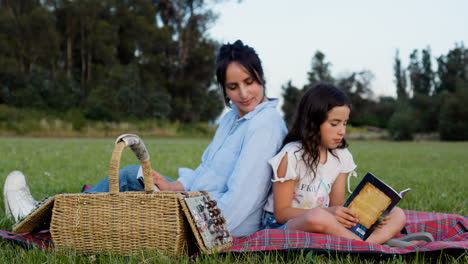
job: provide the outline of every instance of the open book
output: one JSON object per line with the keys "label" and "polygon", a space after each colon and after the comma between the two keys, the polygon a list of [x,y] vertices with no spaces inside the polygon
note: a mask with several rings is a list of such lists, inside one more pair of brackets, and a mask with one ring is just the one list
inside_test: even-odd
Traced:
{"label": "open book", "polygon": [[361,239],[366,240],[374,229],[393,208],[410,189],[406,189],[398,193],[391,187],[370,173],[367,173],[363,179],[355,189],[346,202],[344,206],[353,210],[358,216],[359,221],[356,226],[349,229],[361,238]]}
{"label": "open book", "polygon": [[[140,165],[137,175],[137,179],[140,183],[143,187],[144,185],[144,176],[142,167]],[[160,190],[154,183],[153,187],[154,185],[154,191],[158,191]]]}

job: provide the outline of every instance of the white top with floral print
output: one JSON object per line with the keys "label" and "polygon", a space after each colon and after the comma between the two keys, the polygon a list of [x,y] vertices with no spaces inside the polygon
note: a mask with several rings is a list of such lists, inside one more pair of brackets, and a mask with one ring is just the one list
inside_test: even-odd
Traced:
{"label": "white top with floral print", "polygon": [[[283,182],[289,180],[294,180],[296,181],[293,199],[292,203],[292,207],[296,208],[309,209],[317,207],[328,207],[330,202],[329,197],[332,185],[340,173],[351,173],[356,167],[351,154],[347,148],[333,150],[334,154],[327,152],[327,160],[325,164],[319,164],[316,170],[316,175],[314,178],[312,171],[308,169],[302,158],[303,151],[301,143],[297,142],[291,142],[285,146],[276,156],[268,161],[274,172],[272,182]],[[277,171],[282,159],[286,154],[288,163],[285,178],[278,178]],[[274,212],[273,199],[273,193],[270,193],[264,209],[269,212]]]}

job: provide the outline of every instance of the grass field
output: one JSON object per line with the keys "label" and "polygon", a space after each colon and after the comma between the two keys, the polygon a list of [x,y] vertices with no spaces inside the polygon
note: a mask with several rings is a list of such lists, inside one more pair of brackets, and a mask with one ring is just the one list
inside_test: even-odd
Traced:
{"label": "grass field", "polygon": [[[398,204],[401,208],[424,211],[433,211],[467,215],[468,165],[468,143],[418,142],[350,141],[350,149],[356,162],[359,179],[352,179],[351,188],[355,187],[367,171],[371,172],[399,191],[408,187],[413,190]],[[0,138],[0,181],[2,185],[8,173],[14,170],[20,170],[25,174],[33,196],[37,199],[59,193],[68,193],[79,192],[83,184],[95,184],[107,175],[108,165],[113,148],[114,139],[58,139]],[[433,262],[468,263],[466,251],[462,256],[444,255],[427,255],[393,256],[378,260],[368,256],[343,254],[337,255],[322,255],[300,252],[279,252],[216,255],[212,256],[203,256],[192,259],[187,258],[175,259],[159,256],[153,252],[143,255],[126,258],[115,256],[78,256],[73,252],[62,252],[48,253],[37,250],[27,250],[0,240],[0,263],[175,263],[182,262],[205,263],[231,262],[254,263],[327,263],[331,261],[338,263],[372,263],[376,262],[387,263],[422,263]],[[146,138],[145,143],[151,155],[152,167],[166,175],[176,179],[178,167],[196,168],[203,152],[211,139],[173,138]],[[0,204],[0,229],[11,230],[12,222],[6,219],[4,215],[3,195]],[[137,160],[129,150],[123,153],[121,165],[134,164]]]}

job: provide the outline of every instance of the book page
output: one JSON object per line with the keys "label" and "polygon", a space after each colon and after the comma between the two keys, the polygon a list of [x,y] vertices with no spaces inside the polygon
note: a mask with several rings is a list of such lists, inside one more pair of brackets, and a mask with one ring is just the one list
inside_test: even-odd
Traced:
{"label": "book page", "polygon": [[404,190],[399,193],[400,197],[402,197],[403,198],[406,194],[407,193],[412,189],[408,188]]}
{"label": "book page", "polygon": [[358,214],[360,224],[364,226],[369,229],[372,226],[391,203],[391,198],[384,193],[373,185],[371,183],[367,182],[359,193],[354,199],[348,207]]}

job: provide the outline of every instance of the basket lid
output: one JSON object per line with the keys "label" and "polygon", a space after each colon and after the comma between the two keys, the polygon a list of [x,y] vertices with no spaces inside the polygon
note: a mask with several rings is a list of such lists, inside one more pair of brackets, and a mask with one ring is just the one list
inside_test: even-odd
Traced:
{"label": "basket lid", "polygon": [[12,233],[18,234],[16,233],[34,232],[49,229],[52,216],[52,212],[54,201],[55,196],[49,197],[42,200],[38,203],[36,208],[26,216],[17,222],[13,227]]}
{"label": "basket lid", "polygon": [[198,245],[201,251],[205,253],[212,253],[221,251],[229,248],[232,244],[232,237],[230,234],[226,220],[222,215],[220,209],[216,207],[216,202],[207,191],[200,192],[191,192],[199,194],[195,196],[188,196],[180,201],[182,208],[194,234]]}

